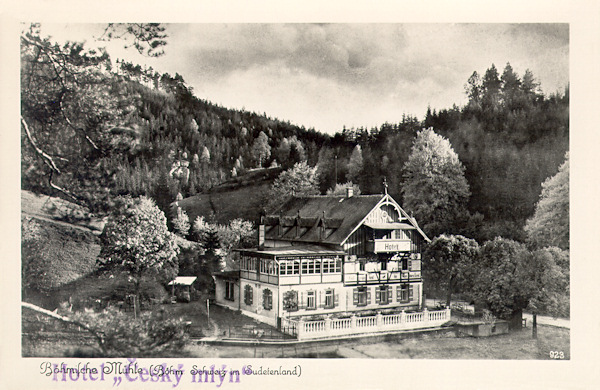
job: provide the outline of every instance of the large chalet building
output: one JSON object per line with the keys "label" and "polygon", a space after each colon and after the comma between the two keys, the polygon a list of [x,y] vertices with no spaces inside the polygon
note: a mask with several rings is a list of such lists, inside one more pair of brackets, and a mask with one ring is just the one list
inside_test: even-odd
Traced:
{"label": "large chalet building", "polygon": [[435,326],[449,320],[449,312],[421,312],[423,301],[421,270],[421,256],[422,244],[429,239],[414,219],[405,212],[390,195],[354,195],[349,187],[345,196],[322,196],[294,197],[273,214],[260,217],[258,248],[239,250],[239,270],[215,274],[216,288],[216,302],[302,338],[311,338]]}

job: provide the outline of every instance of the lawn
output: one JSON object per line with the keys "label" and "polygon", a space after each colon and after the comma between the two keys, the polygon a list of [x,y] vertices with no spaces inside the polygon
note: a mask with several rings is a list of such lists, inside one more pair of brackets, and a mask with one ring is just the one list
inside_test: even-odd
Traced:
{"label": "lawn", "polygon": [[369,339],[300,344],[295,346],[277,347],[251,346],[224,346],[204,345],[190,346],[189,351],[192,356],[206,357],[289,358],[334,358],[339,357],[358,358],[405,359],[475,359],[546,360],[550,359],[550,351],[563,351],[566,360],[570,358],[570,343],[569,330],[550,326],[538,326],[538,340],[531,339],[531,327],[503,335],[484,338],[462,337],[457,338],[450,334],[436,335],[423,335],[416,337],[403,338],[399,336],[387,337],[385,341]]}
{"label": "lawn", "polygon": [[365,355],[365,357],[386,358],[439,359],[550,359],[550,351],[563,351],[566,360],[570,358],[570,338],[568,329],[546,326],[538,326],[538,339],[532,339],[531,328],[527,328],[512,332],[508,334],[489,337],[476,338],[470,337],[438,337],[424,336],[420,338],[398,339],[391,342],[371,344],[367,343],[362,343],[352,346],[352,349]]}
{"label": "lawn", "polygon": [[[266,358],[339,358],[428,359],[485,359],[538,360],[550,359],[550,351],[563,351],[565,359],[570,359],[570,329],[538,325],[538,339],[533,339],[531,335],[531,327],[512,332],[508,334],[484,338],[458,337],[451,331],[434,334],[429,333],[404,337],[399,335],[341,341],[316,342],[282,346],[249,345],[245,346],[233,345],[217,345],[190,340],[181,357]],[[279,334],[274,328],[256,321],[237,312],[214,305],[210,305],[210,320],[207,315],[206,300],[189,303],[165,304],[157,306],[152,310],[162,310],[174,317],[182,317],[205,336],[227,337],[241,329],[261,329]],[[41,329],[36,329],[23,339],[23,356],[71,356],[84,345],[93,346],[93,341],[83,333],[78,337]]]}

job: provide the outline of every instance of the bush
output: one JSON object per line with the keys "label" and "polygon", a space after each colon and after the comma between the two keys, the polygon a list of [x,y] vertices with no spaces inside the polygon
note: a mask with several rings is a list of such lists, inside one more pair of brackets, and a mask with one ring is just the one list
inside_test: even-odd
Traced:
{"label": "bush", "polygon": [[181,356],[181,351],[187,342],[186,324],[181,318],[177,319],[168,317],[163,311],[142,313],[136,320],[132,316],[113,307],[110,307],[100,312],[96,312],[92,310],[86,310],[69,314],[70,318],[86,326],[96,339],[98,348],[90,352],[85,351],[74,351],[80,353],[84,353],[88,356],[121,357],[165,357],[165,353]]}

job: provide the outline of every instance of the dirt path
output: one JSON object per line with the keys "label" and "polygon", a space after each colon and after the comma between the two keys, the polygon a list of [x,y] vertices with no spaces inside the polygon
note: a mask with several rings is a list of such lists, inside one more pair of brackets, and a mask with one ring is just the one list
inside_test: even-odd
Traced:
{"label": "dirt path", "polygon": [[[562,318],[554,318],[549,316],[545,316],[537,315],[537,323],[540,325],[546,325],[553,326],[570,329],[570,320]],[[533,318],[532,314],[528,313],[523,313],[523,318],[527,320],[527,327],[531,327],[533,323]]]}
{"label": "dirt path", "polygon": [[[219,326],[215,320],[210,317],[208,312],[207,309],[206,304],[201,304],[199,306],[201,313],[207,316],[209,321],[208,321],[210,326],[212,329],[212,335],[215,336],[220,336],[221,334],[221,330]],[[206,300],[203,301],[206,302]]]}

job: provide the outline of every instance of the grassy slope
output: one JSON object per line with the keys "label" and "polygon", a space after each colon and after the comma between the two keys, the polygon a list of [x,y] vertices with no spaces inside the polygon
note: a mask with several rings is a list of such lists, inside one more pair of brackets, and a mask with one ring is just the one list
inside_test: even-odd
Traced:
{"label": "grassy slope", "polygon": [[22,247],[22,263],[36,270],[30,275],[39,278],[33,282],[37,285],[52,289],[65,285],[93,272],[96,270],[96,259],[100,251],[99,238],[91,232],[64,224],[60,224],[36,217],[28,216],[22,216],[22,223],[34,226],[36,230],[35,237],[30,245]]}
{"label": "grassy slope", "polygon": [[275,169],[256,170],[224,183],[218,187],[214,188],[211,192],[190,197],[178,202],[179,206],[186,211],[192,223],[199,216],[204,216],[205,219],[212,220],[220,224],[226,224],[233,219],[240,218],[253,222],[257,220],[261,210],[265,206],[270,186],[281,171],[280,167]]}
{"label": "grassy slope", "polygon": [[[85,211],[74,205],[61,199],[37,195],[27,191],[22,191],[22,224],[31,240],[22,243],[22,265],[28,270],[23,275],[23,285],[31,285],[35,288],[25,288],[23,299],[52,310],[61,302],[65,302],[72,298],[74,303],[78,301],[88,301],[100,298],[118,300],[127,294],[133,292],[133,287],[124,275],[114,277],[100,276],[96,275],[97,267],[96,261],[101,249],[98,235],[102,228],[102,223],[95,224],[86,219],[73,223],[65,221],[65,214],[72,213],[67,210],[74,210],[81,215],[85,215]],[[164,299],[167,293],[160,284],[150,280],[144,283],[144,293],[153,298]],[[183,252],[191,256],[198,250],[198,245],[177,236],[177,242]]]}

